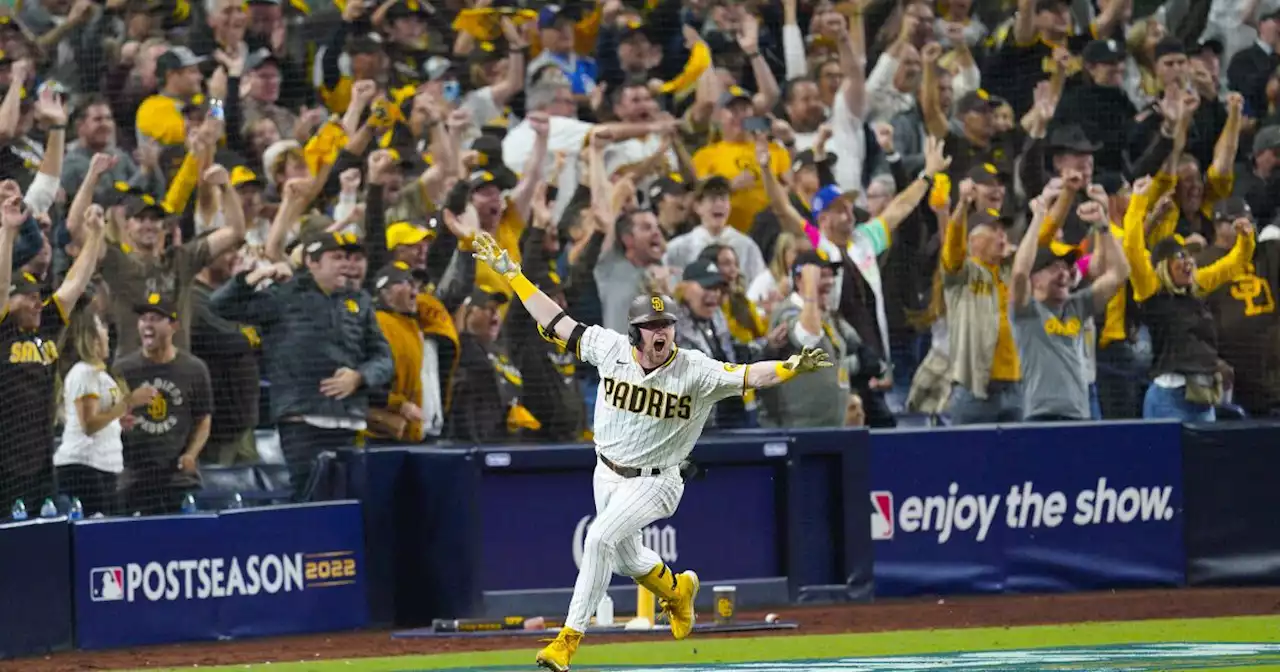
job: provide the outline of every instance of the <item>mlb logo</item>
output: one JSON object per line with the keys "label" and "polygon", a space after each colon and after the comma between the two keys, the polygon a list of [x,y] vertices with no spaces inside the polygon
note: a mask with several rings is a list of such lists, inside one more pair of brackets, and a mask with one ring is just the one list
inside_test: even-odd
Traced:
{"label": "mlb logo", "polygon": [[91,601],[98,602],[119,601],[124,600],[124,573],[122,567],[116,566],[114,567],[103,567],[91,569]]}
{"label": "mlb logo", "polygon": [[893,496],[891,492],[885,491],[871,491],[870,498],[872,506],[871,519],[871,540],[893,540],[895,528]]}

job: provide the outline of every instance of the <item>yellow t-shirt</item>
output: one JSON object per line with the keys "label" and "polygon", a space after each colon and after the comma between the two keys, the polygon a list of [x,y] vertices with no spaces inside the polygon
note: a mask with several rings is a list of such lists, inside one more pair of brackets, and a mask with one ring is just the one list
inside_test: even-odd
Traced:
{"label": "yellow t-shirt", "polygon": [[1015,382],[1020,380],[1020,361],[1012,331],[1009,313],[1009,305],[1010,299],[1009,288],[1002,278],[998,267],[986,266],[992,273],[995,282],[999,313],[998,333],[991,371],[991,380]]}
{"label": "yellow t-shirt", "polygon": [[[732,180],[744,172],[748,172],[756,179],[751,186],[734,192],[731,196],[731,211],[728,221],[729,225],[744,233],[749,231],[756,215],[770,205],[764,188],[753,142],[734,142],[720,141],[704,147],[693,156],[693,165],[699,180],[716,174]],[[774,175],[781,175],[790,170],[790,157],[784,148],[776,143],[770,143],[770,169]]]}
{"label": "yellow t-shirt", "polygon": [[151,138],[163,145],[183,145],[186,141],[185,118],[183,114],[184,102],[159,93],[145,99],[137,109],[135,124],[138,133]]}

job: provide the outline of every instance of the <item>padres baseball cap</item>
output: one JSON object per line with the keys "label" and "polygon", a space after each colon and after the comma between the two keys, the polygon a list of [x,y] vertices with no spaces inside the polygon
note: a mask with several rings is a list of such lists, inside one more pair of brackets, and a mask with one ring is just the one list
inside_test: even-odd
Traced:
{"label": "padres baseball cap", "polygon": [[463,305],[468,305],[485,306],[491,303],[495,304],[499,306],[507,304],[510,300],[506,295],[483,286],[477,286],[473,290],[463,301]]}
{"label": "padres baseball cap", "polygon": [[1123,47],[1115,40],[1108,39],[1106,40],[1094,40],[1087,44],[1082,53],[1083,61],[1087,64],[1118,64],[1124,61],[1125,55]]}
{"label": "padres baseball cap", "polygon": [[173,301],[167,297],[163,297],[160,293],[150,293],[140,302],[134,305],[134,312],[139,315],[150,313],[154,313],[175,321],[179,319],[177,309]]}
{"label": "padres baseball cap", "polygon": [[956,105],[958,114],[962,115],[971,112],[992,112],[999,104],[985,89],[978,89],[967,93],[962,96]]}
{"label": "padres baseball cap", "polygon": [[970,232],[985,226],[994,227],[998,226],[1007,228],[1009,223],[1007,218],[997,210],[988,208],[978,210],[970,214],[968,218],[968,228]]}
{"label": "padres baseball cap", "polygon": [[155,219],[163,219],[170,213],[152,195],[131,193],[125,199],[127,218],[138,218],[151,217]]}
{"label": "padres baseball cap", "polygon": [[375,276],[374,287],[379,290],[397,284],[404,282],[410,282],[418,278],[409,265],[403,262],[392,262],[379,270]]}
{"label": "padres baseball cap", "polygon": [[648,194],[651,203],[656,205],[662,197],[668,195],[681,196],[687,193],[688,189],[683,177],[677,173],[673,173],[659,178],[649,187]]}
{"label": "padres baseball cap", "polygon": [[1215,222],[1226,221],[1233,221],[1242,217],[1251,218],[1252,214],[1251,209],[1247,202],[1242,197],[1230,197],[1220,200],[1214,205],[1213,216]]}
{"label": "padres baseball cap", "polygon": [[436,232],[433,228],[420,227],[406,221],[394,222],[386,229],[386,245],[388,250],[392,250],[400,246],[411,246],[426,241],[434,240]]}
{"label": "padres baseball cap", "polygon": [[720,97],[718,101],[718,107],[726,107],[737,101],[744,101],[750,103],[752,102],[752,93],[739,86],[734,85],[729,87]]}
{"label": "padres baseball cap", "polygon": [[981,163],[972,167],[967,174],[967,178],[975,184],[987,186],[993,186],[1001,184],[1002,171],[996,165],[989,163]]}
{"label": "padres baseball cap", "polygon": [[30,273],[26,272],[16,273],[12,280],[9,290],[10,295],[33,293],[39,294],[41,291],[41,285],[38,279]]}
{"label": "padres baseball cap", "polygon": [[363,245],[359,237],[352,233],[330,232],[323,230],[317,230],[306,236],[302,242],[304,253],[315,259],[327,251],[342,250],[353,252],[363,251]]}
{"label": "padres baseball cap", "polygon": [[682,276],[683,281],[696,283],[706,288],[724,287],[728,282],[714,261],[699,259],[689,264],[683,269]]}
{"label": "padres baseball cap", "polygon": [[633,299],[629,309],[628,316],[629,324],[636,325],[658,322],[677,322],[677,316],[673,311],[676,304],[672,299],[664,295],[658,294],[642,294]]}
{"label": "padres baseball cap", "polygon": [[831,259],[824,250],[808,250],[797,255],[793,263],[792,268],[793,274],[798,273],[803,266],[810,265],[835,269],[839,267],[839,263]]}
{"label": "padres baseball cap", "polygon": [[187,47],[183,46],[178,46],[169,49],[158,57],[156,63],[157,77],[162,84],[168,72],[194,66],[198,66],[205,62],[206,58],[198,56]]}
{"label": "padres baseball cap", "polygon": [[254,171],[243,165],[233,167],[230,173],[230,182],[233,187],[238,188],[244,186],[256,186],[260,188],[265,187],[265,183]]}
{"label": "padres baseball cap", "polygon": [[1049,267],[1060,260],[1069,266],[1075,263],[1079,256],[1079,252],[1075,247],[1060,243],[1055,243],[1047,247],[1038,247],[1032,266],[1031,273],[1036,273]]}

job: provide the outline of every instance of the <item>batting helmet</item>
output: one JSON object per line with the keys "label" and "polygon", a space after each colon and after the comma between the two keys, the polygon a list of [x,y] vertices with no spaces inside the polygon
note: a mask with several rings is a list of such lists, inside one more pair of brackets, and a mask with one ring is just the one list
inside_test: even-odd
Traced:
{"label": "batting helmet", "polygon": [[671,311],[675,305],[674,301],[669,297],[659,294],[643,294],[636,297],[631,303],[628,316],[629,322],[629,338],[632,345],[637,347],[641,344],[640,325],[657,322],[672,323],[677,320],[677,316]]}

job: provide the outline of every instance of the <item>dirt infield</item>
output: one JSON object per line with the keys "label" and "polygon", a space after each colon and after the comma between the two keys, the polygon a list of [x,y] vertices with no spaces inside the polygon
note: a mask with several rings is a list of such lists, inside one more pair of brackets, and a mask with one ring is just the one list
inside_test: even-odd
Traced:
{"label": "dirt infield", "polygon": [[[782,618],[800,623],[800,634],[875,632],[898,630],[1054,624],[1088,621],[1134,620],[1280,614],[1280,588],[1137,591],[1041,596],[978,597],[892,601],[863,605],[839,605],[795,608],[781,611]],[[188,644],[90,653],[69,652],[41,658],[0,662],[0,671],[49,672],[203,666],[490,650],[536,647],[536,641],[526,638],[442,639],[393,640],[388,630],[214,643]],[[638,640],[633,637],[593,637],[593,643]],[[763,636],[787,636],[786,631]],[[758,632],[740,636],[762,636]]]}

